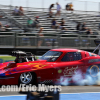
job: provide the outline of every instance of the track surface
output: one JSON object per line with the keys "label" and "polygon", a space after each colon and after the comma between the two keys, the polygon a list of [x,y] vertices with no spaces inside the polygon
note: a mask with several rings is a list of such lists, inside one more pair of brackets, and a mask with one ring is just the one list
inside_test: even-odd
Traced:
{"label": "track surface", "polygon": [[[62,86],[62,89],[61,93],[85,93],[90,92],[88,93],[93,92],[100,92],[100,86]],[[22,95],[22,93],[14,92],[0,92],[0,96],[13,95]]]}
{"label": "track surface", "polygon": [[[100,93],[75,93],[73,94],[60,94],[59,97],[60,97],[59,100],[100,100]],[[17,96],[0,96],[0,100],[26,100],[26,95],[21,95],[23,96],[19,95],[15,95]]]}

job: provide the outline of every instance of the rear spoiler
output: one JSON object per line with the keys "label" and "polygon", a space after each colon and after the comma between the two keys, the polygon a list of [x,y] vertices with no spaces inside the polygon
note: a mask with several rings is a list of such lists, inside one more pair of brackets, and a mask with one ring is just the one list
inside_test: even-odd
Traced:
{"label": "rear spoiler", "polygon": [[98,49],[99,49],[98,54],[100,57],[100,39],[95,39],[94,42],[95,43],[97,47],[94,49],[93,53]]}

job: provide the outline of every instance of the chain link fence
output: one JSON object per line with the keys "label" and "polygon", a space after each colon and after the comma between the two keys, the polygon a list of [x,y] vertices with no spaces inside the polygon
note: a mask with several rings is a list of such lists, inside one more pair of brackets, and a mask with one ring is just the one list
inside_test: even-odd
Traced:
{"label": "chain link fence", "polygon": [[[20,47],[21,48],[50,48],[48,49],[55,48],[70,48],[85,49],[93,49],[97,46],[94,44],[94,40],[98,38],[99,40],[100,35],[80,35],[76,34],[78,35],[73,35],[73,36],[69,34],[65,35],[61,35],[59,34],[56,36],[43,36],[39,37],[38,35],[30,36],[25,36],[30,34],[26,33],[28,34],[22,36],[16,35],[15,35],[16,33],[12,35],[0,35],[0,48],[7,47],[11,48],[10,47],[16,48]],[[31,35],[33,34],[35,33],[31,33]]]}

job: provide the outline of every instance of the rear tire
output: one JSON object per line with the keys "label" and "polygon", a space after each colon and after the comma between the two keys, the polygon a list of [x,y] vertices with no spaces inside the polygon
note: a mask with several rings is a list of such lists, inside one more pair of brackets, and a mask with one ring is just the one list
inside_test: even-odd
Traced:
{"label": "rear tire", "polygon": [[85,79],[89,82],[85,85],[96,85],[98,80],[99,66],[100,65],[91,65],[93,66],[89,66],[86,72],[86,76]]}

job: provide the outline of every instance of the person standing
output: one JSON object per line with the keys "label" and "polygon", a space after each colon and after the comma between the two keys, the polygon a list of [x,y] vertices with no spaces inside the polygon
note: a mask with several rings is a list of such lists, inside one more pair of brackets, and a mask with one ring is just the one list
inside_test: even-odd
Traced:
{"label": "person standing", "polygon": [[60,16],[61,11],[61,7],[59,3],[57,1],[56,5],[57,3],[57,11],[56,16]]}
{"label": "person standing", "polygon": [[54,6],[54,4],[51,4],[49,8],[49,17],[51,18],[53,14],[52,9]]}
{"label": "person standing", "polygon": [[42,32],[43,31],[43,27],[40,27],[39,31],[38,32],[38,42],[37,46],[40,47],[42,43],[42,41],[41,37],[43,37],[44,36]]}

